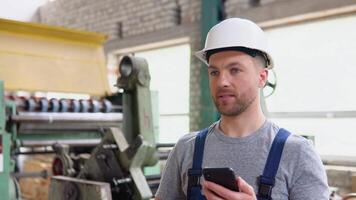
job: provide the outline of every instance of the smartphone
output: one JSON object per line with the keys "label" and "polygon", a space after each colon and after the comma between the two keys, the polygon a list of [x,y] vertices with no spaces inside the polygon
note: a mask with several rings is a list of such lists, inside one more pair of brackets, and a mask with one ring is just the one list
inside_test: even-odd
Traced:
{"label": "smartphone", "polygon": [[213,182],[226,188],[233,191],[239,192],[239,190],[236,179],[234,171],[230,168],[204,168],[203,171],[203,175],[205,180],[212,182]]}

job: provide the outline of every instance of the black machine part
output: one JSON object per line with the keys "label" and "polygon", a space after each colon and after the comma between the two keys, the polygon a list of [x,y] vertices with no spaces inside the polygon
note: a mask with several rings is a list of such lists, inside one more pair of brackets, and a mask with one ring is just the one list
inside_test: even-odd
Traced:
{"label": "black machine part", "polygon": [[113,199],[119,199],[126,200],[132,199],[133,192],[132,187],[133,189],[132,181],[129,172],[125,172],[118,162],[117,153],[118,149],[115,144],[106,143],[102,143],[94,150],[91,157],[85,164],[83,168],[79,174],[77,178],[81,179],[92,180],[109,183],[111,187],[111,191]]}

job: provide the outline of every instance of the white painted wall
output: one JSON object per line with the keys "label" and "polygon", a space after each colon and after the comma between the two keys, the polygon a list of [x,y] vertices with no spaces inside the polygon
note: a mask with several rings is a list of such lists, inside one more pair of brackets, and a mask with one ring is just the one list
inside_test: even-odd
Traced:
{"label": "white painted wall", "polygon": [[[269,111],[273,112],[314,111],[356,111],[356,15],[350,16],[335,17],[301,24],[282,27],[266,30],[271,43],[275,64],[275,70],[277,74],[278,85],[275,94],[266,100]],[[356,118],[320,119],[272,119],[282,125],[296,133],[305,134],[311,134],[316,136],[316,147],[320,154],[327,155],[341,155],[356,156]]]}
{"label": "white painted wall", "polygon": [[4,18],[9,19],[21,21],[31,21],[33,18],[38,8],[42,5],[48,1],[49,0],[0,0],[0,18]]}
{"label": "white painted wall", "polygon": [[158,142],[165,143],[175,143],[183,135],[189,133],[189,95],[190,49],[189,43],[180,45],[157,49],[135,53],[135,56],[145,58],[148,63],[151,76],[150,89],[158,92],[159,112],[160,116],[159,121],[159,135]]}

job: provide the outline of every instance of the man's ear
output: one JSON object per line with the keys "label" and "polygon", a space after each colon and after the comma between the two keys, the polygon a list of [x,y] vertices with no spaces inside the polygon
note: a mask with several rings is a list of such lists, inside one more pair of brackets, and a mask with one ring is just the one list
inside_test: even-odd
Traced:
{"label": "man's ear", "polygon": [[267,68],[264,68],[260,70],[259,75],[259,88],[263,88],[267,82],[268,76],[269,71],[268,70]]}

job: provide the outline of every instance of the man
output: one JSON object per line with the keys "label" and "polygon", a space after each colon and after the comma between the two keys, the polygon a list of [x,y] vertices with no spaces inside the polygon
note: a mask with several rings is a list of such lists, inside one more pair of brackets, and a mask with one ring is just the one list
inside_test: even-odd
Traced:
{"label": "man", "polygon": [[[203,148],[203,155],[201,168],[210,167],[229,167],[233,169],[237,177],[236,184],[240,187],[240,192],[234,192],[211,182],[200,180],[202,187],[202,194],[196,199],[204,199],[203,194],[207,200],[217,199],[236,200],[264,199],[315,200],[327,200],[329,193],[326,174],[319,156],[315,152],[312,145],[305,139],[299,136],[287,133],[286,139],[279,163],[271,163],[278,166],[275,177],[267,189],[259,182],[265,169],[267,159],[279,157],[273,154],[269,156],[271,147],[277,137],[283,129],[265,118],[260,105],[260,90],[265,86],[268,76],[268,69],[273,68],[273,61],[268,49],[266,36],[262,30],[254,23],[248,20],[237,18],[230,18],[214,26],[208,33],[204,49],[196,53],[196,56],[208,65],[209,78],[211,95],[216,106],[221,115],[221,119],[209,126]],[[195,159],[195,151],[196,140],[203,132],[188,134],[182,137],[171,152],[164,170],[159,188],[156,194],[156,199],[164,200],[177,199],[193,199],[190,185],[188,189],[188,176],[192,176],[190,170]]]}

